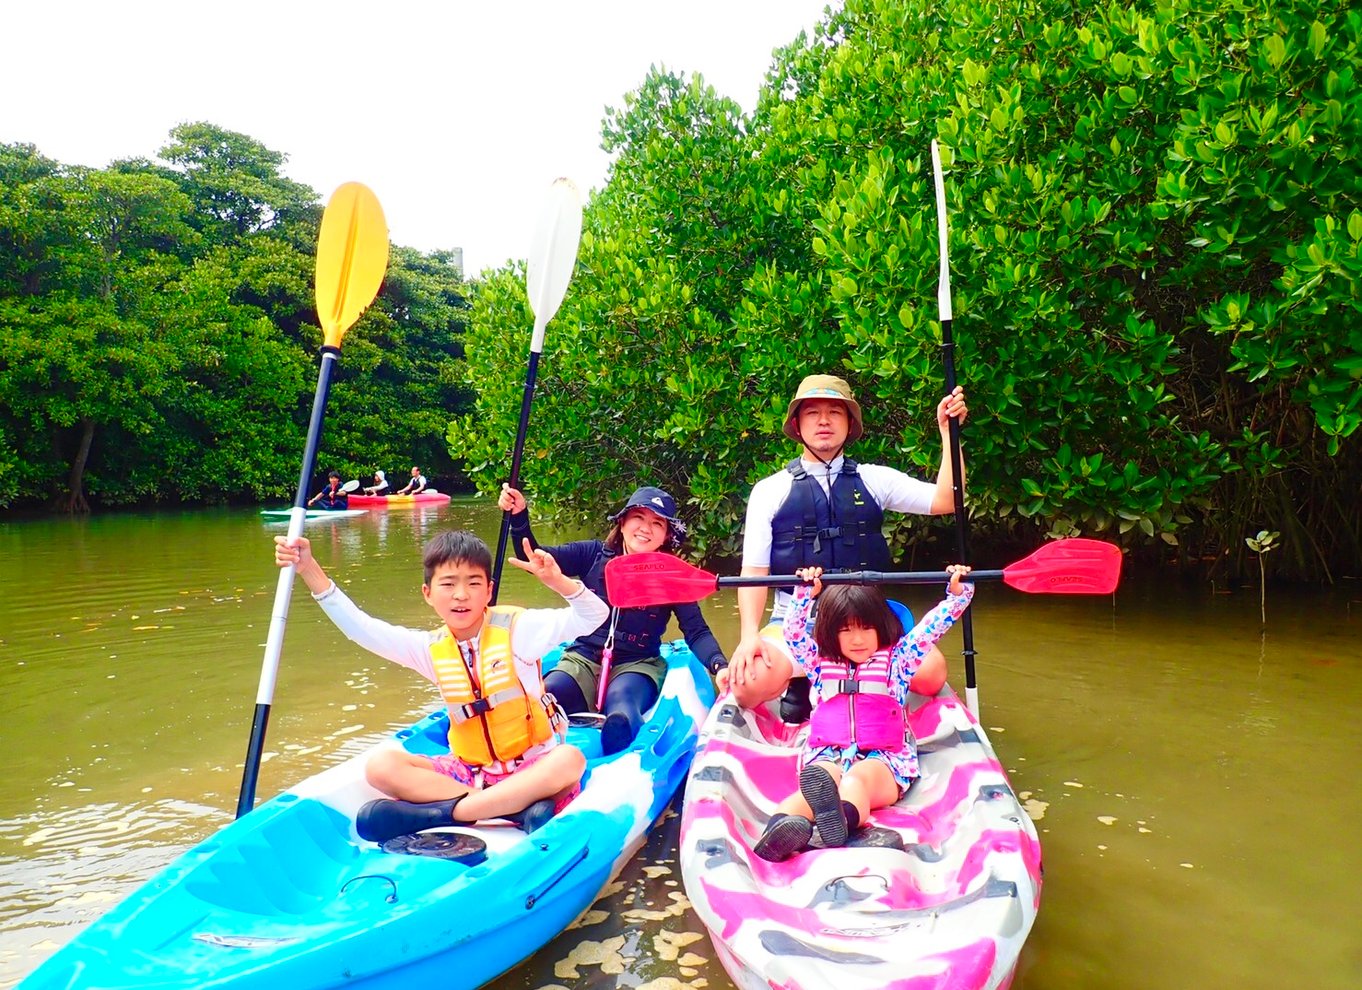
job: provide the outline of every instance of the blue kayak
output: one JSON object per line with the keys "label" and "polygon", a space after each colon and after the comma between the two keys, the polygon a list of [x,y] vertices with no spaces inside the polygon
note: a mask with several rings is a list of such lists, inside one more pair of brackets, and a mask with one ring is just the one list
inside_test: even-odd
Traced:
{"label": "blue kayak", "polygon": [[[668,670],[659,699],[630,748],[603,758],[596,725],[572,726],[568,738],[589,757],[581,795],[531,836],[507,821],[426,831],[407,853],[358,839],[353,820],[359,806],[378,795],[364,780],[365,753],[308,779],[193,847],[48,960],[20,984],[21,990],[108,988],[304,990],[438,986],[443,990],[478,987],[530,956],[585,912],[640,845],[684,778],[714,693],[709,675],[683,643],[667,645]],[[447,716],[442,709],[379,744],[430,755],[446,751]],[[423,854],[422,844],[452,852],[453,858]]]}

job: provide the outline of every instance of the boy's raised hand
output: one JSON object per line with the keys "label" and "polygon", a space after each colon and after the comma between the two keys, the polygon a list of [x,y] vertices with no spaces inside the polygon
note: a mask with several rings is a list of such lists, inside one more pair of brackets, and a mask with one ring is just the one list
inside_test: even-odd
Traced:
{"label": "boy's raised hand", "polygon": [[275,563],[281,568],[293,565],[301,568],[312,560],[309,539],[300,536],[291,541],[287,536],[279,535],[274,537],[275,549]]}
{"label": "boy's raised hand", "polygon": [[296,567],[296,573],[314,594],[321,594],[329,588],[330,580],[311,552],[310,543],[307,538],[299,536],[291,540],[286,535],[274,536],[275,550],[275,562],[281,569],[292,565]]}

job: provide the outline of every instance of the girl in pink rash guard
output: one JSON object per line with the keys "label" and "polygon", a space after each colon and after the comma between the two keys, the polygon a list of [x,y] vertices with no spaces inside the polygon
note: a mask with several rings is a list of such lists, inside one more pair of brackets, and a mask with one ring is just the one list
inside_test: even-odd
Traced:
{"label": "girl in pink rash guard", "polygon": [[864,823],[872,810],[896,803],[918,774],[917,748],[903,715],[910,681],[929,648],[939,640],[970,604],[974,587],[961,581],[971,568],[952,564],[946,598],[904,636],[898,618],[880,591],[872,586],[836,585],[822,597],[810,637],[806,620],[822,590],[821,567],[804,568],[795,572],[810,585],[799,586],[783,624],[784,637],[793,657],[808,672],[815,701],[808,739],[800,760],[799,790],[780,804],[754,848],[758,857],[781,862],[807,847],[816,826],[825,848],[844,845],[850,832]]}

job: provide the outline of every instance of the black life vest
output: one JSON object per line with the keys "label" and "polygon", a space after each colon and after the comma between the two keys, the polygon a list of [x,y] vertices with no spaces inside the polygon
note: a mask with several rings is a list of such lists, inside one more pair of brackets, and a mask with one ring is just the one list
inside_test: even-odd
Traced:
{"label": "black life vest", "polygon": [[792,460],[785,468],[793,477],[790,492],[772,518],[771,574],[789,574],[802,567],[820,566],[825,570],[888,570],[891,566],[890,550],[882,532],[883,510],[866,490],[853,460],[844,458],[840,472],[831,482],[831,501],[817,479],[807,473],[800,459]]}

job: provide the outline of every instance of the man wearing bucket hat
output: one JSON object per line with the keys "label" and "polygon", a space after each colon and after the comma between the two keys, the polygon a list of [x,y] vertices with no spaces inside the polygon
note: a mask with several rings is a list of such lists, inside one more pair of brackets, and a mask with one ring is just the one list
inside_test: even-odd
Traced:
{"label": "man wearing bucket hat", "polygon": [[[660,655],[664,635],[673,613],[689,648],[715,674],[728,664],[697,603],[639,608],[611,608],[610,615],[598,628],[568,645],[555,669],[546,676],[546,687],[566,713],[599,712],[605,716],[601,732],[602,749],[608,754],[626,748],[633,739],[646,711],[656,702],[667,665]],[[576,577],[608,603],[604,576],[606,562],[621,554],[651,551],[675,551],[687,532],[671,495],[659,488],[647,486],[636,489],[619,511],[607,517],[613,525],[605,540],[580,541],[546,548],[567,576]],[[526,500],[520,491],[504,485],[498,504],[503,511],[511,512],[511,542],[521,556],[525,540],[538,547],[531,530]]]}
{"label": "man wearing bucket hat", "polygon": [[[921,481],[890,467],[858,464],[843,454],[844,445],[864,435],[863,414],[847,382],[839,377],[817,374],[804,377],[787,407],[782,433],[802,446],[801,454],[781,471],[757,482],[749,496],[744,535],[742,575],[790,574],[803,567],[819,566],[827,570],[891,570],[890,551],[881,529],[885,511],[943,515],[954,510],[953,479],[949,454],[949,421],[954,416],[962,424],[968,412],[963,391],[959,386],[937,404],[936,417],[944,451],[935,484]],[[731,687],[738,703],[750,708],[778,697],[790,686],[781,707],[784,720],[794,722],[807,718],[807,682],[784,648],[779,625],[791,598],[788,589],[777,589],[771,627],[760,628],[768,596],[764,587],[738,589],[741,640],[719,682],[720,691]],[[938,691],[946,679],[945,657],[935,647],[914,676],[914,690],[928,694]]]}

